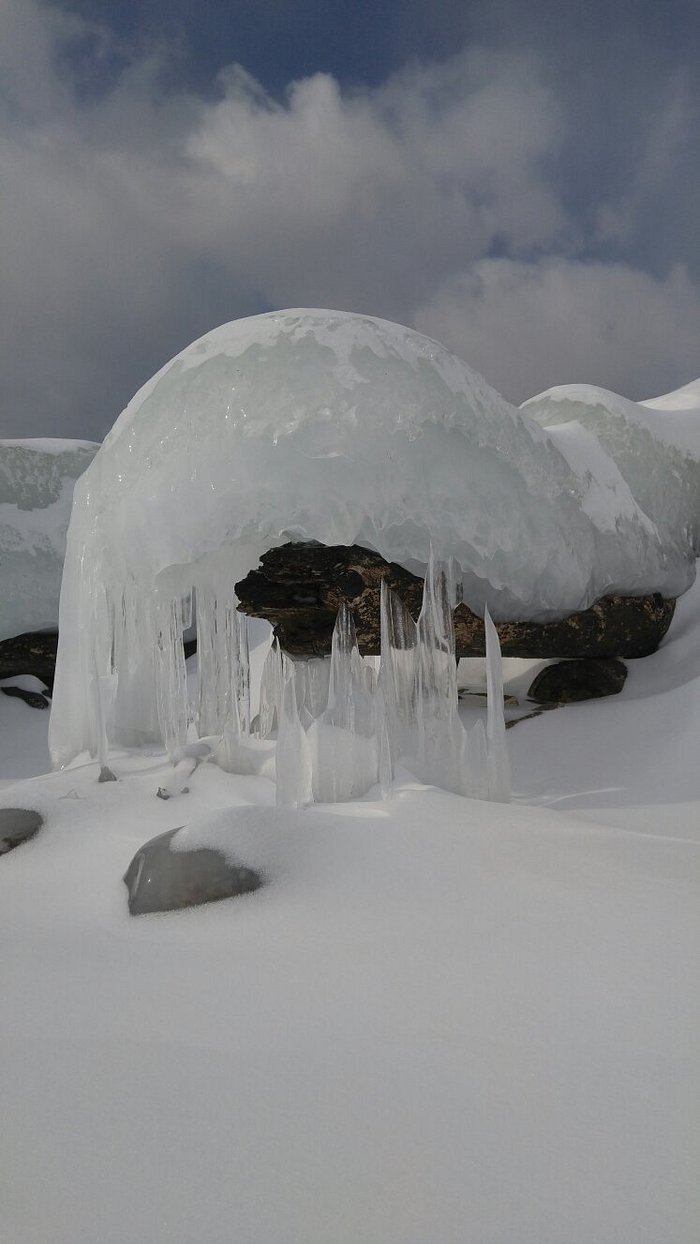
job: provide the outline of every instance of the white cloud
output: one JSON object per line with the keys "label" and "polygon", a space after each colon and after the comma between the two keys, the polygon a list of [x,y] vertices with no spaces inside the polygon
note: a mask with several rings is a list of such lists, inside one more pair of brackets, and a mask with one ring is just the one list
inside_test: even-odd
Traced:
{"label": "white cloud", "polygon": [[564,383],[594,383],[636,399],[667,391],[700,372],[700,293],[681,266],[660,281],[629,266],[551,259],[529,264],[502,259],[479,261],[468,274],[448,282],[415,315],[415,326],[469,360],[503,394],[518,403],[552,385]]}
{"label": "white cloud", "polygon": [[[688,346],[669,340],[674,321],[671,310],[653,334],[654,317],[672,296],[692,301],[692,292],[680,277],[660,285],[641,273],[600,272],[591,293],[592,270],[532,257],[574,251],[580,233],[551,172],[567,136],[563,104],[545,86],[537,59],[508,52],[463,51],[445,63],[410,66],[378,87],[343,94],[331,76],[319,74],[291,85],[284,103],[272,99],[241,68],[225,71],[215,100],[163,89],[161,70],[168,51],[133,59],[116,72],[109,34],[34,0],[0,0],[0,60],[7,104],[0,118],[0,294],[4,324],[0,340],[3,434],[103,435],[130,394],[171,354],[220,321],[274,306],[322,305],[361,310],[421,326],[442,325],[442,334],[496,383],[525,395],[534,376],[571,357],[591,379],[605,343],[586,356],[583,342],[598,340],[585,316],[601,314],[605,293],[620,300],[626,292],[648,308],[628,310],[646,325],[644,357],[684,366]],[[68,69],[76,39],[92,49],[92,79],[104,64],[107,84],[101,93],[76,91]],[[521,350],[515,303],[527,321],[528,299],[535,289],[542,331],[528,330],[531,348]],[[627,390],[639,354],[629,334],[616,375]],[[559,299],[579,336],[574,349],[554,308]],[[495,251],[511,256],[507,263],[484,258]]]}

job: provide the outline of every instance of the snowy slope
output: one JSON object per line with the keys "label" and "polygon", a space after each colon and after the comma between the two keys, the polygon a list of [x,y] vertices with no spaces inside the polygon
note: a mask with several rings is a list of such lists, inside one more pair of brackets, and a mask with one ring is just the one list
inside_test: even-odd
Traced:
{"label": "snowy slope", "polygon": [[[114,755],[120,782],[100,786],[90,762],[0,790],[0,803],[43,809],[48,825],[37,839],[0,860],[0,1076],[0,1239],[11,1244],[146,1241],[150,1244],[329,1244],[592,1244],[691,1244],[698,1223],[698,992],[694,982],[699,929],[700,769],[696,761],[700,719],[700,586],[683,597],[663,649],[631,667],[627,687],[616,699],[553,710],[508,731],[517,801],[512,808],[472,802],[406,781],[392,802],[361,801],[294,812],[275,808],[272,781],[228,775],[207,764],[192,774],[190,794],[164,802],[154,797],[168,772],[162,755]],[[269,886],[242,899],[171,915],[130,919],[121,877],[134,851],[151,835],[187,822],[200,840],[222,840],[265,868]],[[45,714],[33,712],[33,728],[45,747]],[[15,714],[33,711],[15,702],[0,709]]]}
{"label": "snowy slope", "polygon": [[[678,389],[658,397],[643,400],[640,404],[644,407],[654,410],[676,412],[700,413],[700,378],[699,378]],[[697,436],[697,427],[695,431]]]}

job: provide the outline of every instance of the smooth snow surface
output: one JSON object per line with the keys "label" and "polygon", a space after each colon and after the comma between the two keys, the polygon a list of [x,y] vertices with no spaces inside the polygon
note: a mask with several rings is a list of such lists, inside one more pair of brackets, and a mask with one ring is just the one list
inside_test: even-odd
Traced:
{"label": "smooth snow surface", "polygon": [[0,441],[0,636],[0,640],[28,631],[57,627],[62,568],[74,482],[90,463],[98,448],[95,443],[64,440],[29,439]]}
{"label": "smooth snow surface", "polygon": [[[332,311],[290,310],[226,324],[187,348],[145,385],[121,415],[75,492],[62,590],[59,655],[50,745],[55,764],[65,764],[82,750],[103,748],[106,718],[113,709],[117,739],[127,744],[164,737],[171,755],[181,749],[183,664],[175,650],[178,620],[195,587],[198,623],[209,637],[231,628],[232,587],[269,547],[293,539],[372,546],[390,560],[425,566],[431,546],[460,567],[466,601],[479,612],[487,605],[495,617],[551,617],[585,607],[607,591],[637,594],[652,590],[674,597],[688,587],[694,572],[694,514],[700,511],[694,484],[655,439],[645,448],[641,474],[609,459],[593,439],[575,451],[503,400],[480,376],[434,341],[387,321]],[[207,639],[216,669],[221,668],[216,639]]]}
{"label": "smooth snow surface", "polygon": [[[700,913],[700,582],[683,598],[661,651],[631,665],[627,686],[618,698],[551,711],[508,730],[516,802],[510,806],[462,799],[397,775],[394,797],[297,810],[275,807],[274,774],[243,777],[203,762],[187,779],[190,794],[155,798],[176,772],[161,751],[110,754],[120,781],[98,785],[98,764],[86,762],[0,790],[2,805],[36,808],[47,822],[35,839],[0,860],[0,1240],[9,1244],[146,1241],[150,1244],[424,1244],[691,1244],[700,1221],[697,1036],[700,1018],[696,973]],[[216,845],[264,872],[268,884],[254,895],[170,915],[129,918],[122,876],[136,849],[152,835],[182,825],[189,845]],[[0,712],[23,713],[45,750],[46,715],[0,697]],[[250,663],[258,669],[267,645],[254,636]],[[464,707],[469,727],[484,711]]]}

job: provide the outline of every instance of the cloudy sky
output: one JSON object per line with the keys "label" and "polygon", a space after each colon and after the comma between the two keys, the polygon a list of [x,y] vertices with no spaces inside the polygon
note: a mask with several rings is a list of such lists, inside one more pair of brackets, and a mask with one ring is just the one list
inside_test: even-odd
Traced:
{"label": "cloudy sky", "polygon": [[678,387],[700,373],[700,7],[693,0],[315,0],[0,0],[0,436],[103,436],[134,391],[171,356],[209,328],[242,315],[289,306],[323,306],[360,311],[404,322],[443,341],[516,403],[553,384],[588,380],[638,399]]}

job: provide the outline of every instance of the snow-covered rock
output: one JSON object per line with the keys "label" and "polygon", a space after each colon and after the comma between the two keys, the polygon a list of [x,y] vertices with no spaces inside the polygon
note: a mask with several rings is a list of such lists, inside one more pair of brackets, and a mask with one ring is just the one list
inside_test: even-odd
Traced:
{"label": "snow-covered rock", "polygon": [[0,440],[0,640],[28,631],[56,627],[66,534],[70,513],[74,483],[92,460],[99,446],[91,441],[37,440]]}
{"label": "snow-covered rock", "polygon": [[181,828],[168,831],[145,843],[134,856],[124,876],[128,892],[129,914],[136,915],[175,910],[247,894],[259,888],[263,882],[259,873],[236,860],[230,860],[223,851],[213,846],[189,846]]}

